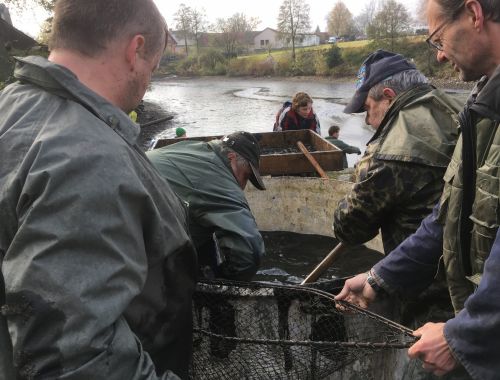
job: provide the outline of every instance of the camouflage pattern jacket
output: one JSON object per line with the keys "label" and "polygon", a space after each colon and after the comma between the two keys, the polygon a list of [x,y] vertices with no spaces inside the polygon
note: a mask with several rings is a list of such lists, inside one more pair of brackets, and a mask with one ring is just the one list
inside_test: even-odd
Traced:
{"label": "camouflage pattern jacket", "polygon": [[443,187],[443,176],[452,154],[458,135],[457,114],[462,107],[458,101],[427,84],[409,90],[399,95],[388,110],[379,128],[367,145],[365,153],[356,166],[355,173],[355,183],[350,193],[341,201],[334,213],[333,227],[336,237],[341,241],[350,245],[361,244],[373,238],[381,230],[385,254],[389,253],[407,237],[416,230],[423,218],[432,212],[432,208],[439,198]]}

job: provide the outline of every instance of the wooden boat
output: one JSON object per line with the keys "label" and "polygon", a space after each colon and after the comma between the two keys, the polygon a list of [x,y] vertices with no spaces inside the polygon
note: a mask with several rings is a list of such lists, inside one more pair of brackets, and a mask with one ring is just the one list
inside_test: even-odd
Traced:
{"label": "wooden boat", "polygon": [[[302,142],[310,152],[313,157],[325,171],[332,171],[341,170],[343,166],[343,153],[335,146],[314,132],[309,130],[299,130],[295,131],[254,133],[252,134],[258,139],[261,150],[260,169],[260,174],[265,175],[279,176],[288,175],[302,175],[314,173],[314,168],[304,155],[297,147],[297,142]],[[155,142],[153,149],[173,144],[183,140],[193,141],[208,141],[223,138],[222,134],[215,136],[209,136],[169,139],[160,139]]]}

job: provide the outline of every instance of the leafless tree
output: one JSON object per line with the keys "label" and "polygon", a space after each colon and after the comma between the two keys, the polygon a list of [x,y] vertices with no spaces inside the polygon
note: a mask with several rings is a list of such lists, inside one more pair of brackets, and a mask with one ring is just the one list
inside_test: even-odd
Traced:
{"label": "leafless tree", "polygon": [[352,34],[354,29],[354,25],[353,18],[351,13],[346,6],[342,1],[338,1],[328,15],[327,20],[327,25],[329,33],[335,36],[346,36]]}
{"label": "leafless tree", "polygon": [[368,36],[373,39],[389,39],[391,48],[393,51],[396,39],[401,36],[407,34],[410,20],[410,17],[408,11],[404,5],[393,0],[387,0],[376,14],[372,23],[368,28]]}
{"label": "leafless tree", "polygon": [[229,58],[237,56],[239,52],[248,42],[248,37],[251,31],[253,31],[259,23],[258,19],[253,17],[249,17],[242,13],[235,13],[234,15],[228,18],[218,18],[212,28],[213,31],[219,33],[215,42],[223,48],[226,56]]}
{"label": "leafless tree", "polygon": [[295,50],[295,45],[298,35],[309,32],[310,28],[310,6],[303,0],[285,0],[281,3],[278,19],[278,29],[284,39],[292,44],[292,58],[295,62],[296,57]]}
{"label": "leafless tree", "polygon": [[184,39],[185,49],[186,55],[188,55],[188,39],[191,35],[192,10],[189,6],[187,6],[183,3],[181,3],[177,11],[175,12],[174,17],[176,24],[175,26],[180,36]]}
{"label": "leafless tree", "polygon": [[426,5],[427,7],[428,0],[419,0],[418,4],[417,5],[417,20],[420,22],[427,24],[426,9]]}
{"label": "leafless tree", "polygon": [[200,9],[192,8],[191,15],[190,31],[196,43],[197,55],[199,55],[199,42],[201,34],[207,30],[207,26],[206,15],[204,9],[198,10]]}
{"label": "leafless tree", "polygon": [[366,35],[368,26],[372,24],[374,18],[377,10],[377,0],[372,0],[367,3],[360,14],[354,18],[354,22],[358,30]]}

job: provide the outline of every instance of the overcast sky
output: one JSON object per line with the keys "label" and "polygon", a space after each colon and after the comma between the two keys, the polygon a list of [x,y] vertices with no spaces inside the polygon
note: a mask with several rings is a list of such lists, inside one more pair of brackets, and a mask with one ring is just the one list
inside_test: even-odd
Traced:
{"label": "overcast sky", "polygon": [[[173,15],[182,3],[188,6],[199,9],[204,9],[206,13],[208,21],[212,23],[218,18],[226,18],[237,12],[243,13],[251,17],[257,17],[261,22],[257,29],[263,29],[266,27],[276,28],[276,22],[282,0],[171,0],[154,0],[167,21],[170,28],[174,28],[175,24],[173,19]],[[37,36],[41,24],[48,14],[39,9],[31,9],[21,14],[11,9],[11,15],[14,25],[19,29],[32,36]],[[310,6],[310,10],[311,26],[313,30],[319,25],[321,31],[326,31],[326,22],[325,18],[329,11],[333,8],[337,1],[319,0],[305,0]],[[359,15],[370,0],[345,0],[344,3],[354,16]],[[413,16],[416,11],[416,4],[418,4],[418,0],[398,0],[405,5]]]}

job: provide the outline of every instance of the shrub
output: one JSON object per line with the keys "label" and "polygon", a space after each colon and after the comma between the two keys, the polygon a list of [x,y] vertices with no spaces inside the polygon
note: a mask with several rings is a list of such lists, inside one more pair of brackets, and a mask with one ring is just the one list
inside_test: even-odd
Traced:
{"label": "shrub", "polygon": [[296,55],[296,59],[294,69],[294,75],[316,75],[316,69],[315,65],[317,52],[313,50],[300,50]]}
{"label": "shrub", "polygon": [[200,55],[198,62],[201,68],[210,71],[214,71],[218,64],[222,64],[226,62],[224,55],[219,51],[214,49],[210,49]]}
{"label": "shrub", "polygon": [[337,44],[332,44],[331,47],[324,52],[325,62],[328,68],[333,68],[342,64],[343,62],[341,50],[338,46]]}
{"label": "shrub", "polygon": [[183,59],[176,64],[176,72],[180,75],[199,75],[200,73],[200,68],[198,64],[198,61],[196,57],[195,57],[190,56]]}
{"label": "shrub", "polygon": [[291,76],[293,71],[293,61],[291,57],[291,54],[281,54],[276,61],[276,69],[275,71],[277,75],[284,76]]}
{"label": "shrub", "polygon": [[225,63],[220,62],[216,64],[213,74],[216,75],[226,75],[227,73],[227,64]]}
{"label": "shrub", "polygon": [[245,58],[234,58],[229,61],[227,69],[227,75],[232,76],[241,76],[248,75],[248,60]]}
{"label": "shrub", "polygon": [[248,70],[248,75],[257,76],[267,76],[275,74],[275,69],[276,63],[272,57],[269,57],[264,60],[258,61],[250,61],[247,66]]}

